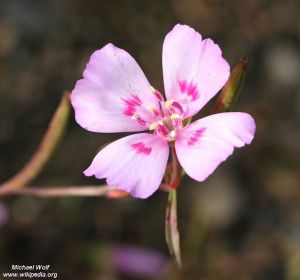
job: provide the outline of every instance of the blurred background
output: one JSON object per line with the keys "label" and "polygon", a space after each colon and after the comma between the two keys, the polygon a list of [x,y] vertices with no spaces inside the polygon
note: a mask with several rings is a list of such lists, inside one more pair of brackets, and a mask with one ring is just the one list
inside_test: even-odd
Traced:
{"label": "blurred background", "polygon": [[[239,150],[206,181],[201,184],[185,177],[178,194],[178,210],[184,268],[179,272],[170,259],[164,238],[164,216],[167,194],[159,191],[147,200],[127,198],[119,200],[108,200],[104,198],[56,198],[8,197],[0,199],[0,272],[9,272],[12,264],[51,264],[50,272],[58,272],[58,279],[213,279],[259,279],[300,279],[300,109],[300,2],[296,0],[254,0],[250,1],[194,0],[127,0],[123,1],[63,0],[44,1],[40,0],[1,0],[0,8],[0,180],[4,181],[18,171],[28,160],[38,145],[64,90],[72,90],[93,51],[110,42],[128,51],[138,62],[153,86],[163,91],[161,60],[162,43],[166,35],[177,22],[190,25],[207,37],[213,38],[222,48],[224,56],[233,68],[241,56],[249,57],[249,71],[236,110],[250,113],[256,119],[257,131],[253,144]],[[82,172],[90,163],[98,148],[110,141],[120,138],[121,134],[107,135],[87,132],[76,125],[73,115],[62,143],[46,168],[34,182],[35,186],[75,185],[104,183],[84,176]]]}

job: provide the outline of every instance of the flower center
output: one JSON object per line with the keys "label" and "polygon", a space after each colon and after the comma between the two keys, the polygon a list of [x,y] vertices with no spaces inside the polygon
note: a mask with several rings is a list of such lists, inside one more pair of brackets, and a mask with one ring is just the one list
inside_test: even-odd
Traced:
{"label": "flower center", "polygon": [[160,102],[160,114],[158,120],[151,123],[149,129],[154,131],[154,133],[164,138],[165,140],[170,141],[174,141],[179,131],[182,127],[183,115],[184,112],[182,106],[177,102],[172,100],[168,100],[165,102]]}
{"label": "flower center", "polygon": [[[198,88],[191,83],[184,81],[179,83],[180,91],[180,97],[178,101],[170,100],[165,101],[161,93],[152,87],[152,92],[155,96],[159,105],[159,106],[155,108],[151,105],[144,104],[137,94],[132,94],[130,98],[122,99],[124,106],[123,114],[137,121],[141,126],[147,127],[157,135],[170,142],[174,141],[179,132],[183,126],[184,115],[187,109],[187,104],[199,98]],[[148,116],[150,112],[151,117]]]}

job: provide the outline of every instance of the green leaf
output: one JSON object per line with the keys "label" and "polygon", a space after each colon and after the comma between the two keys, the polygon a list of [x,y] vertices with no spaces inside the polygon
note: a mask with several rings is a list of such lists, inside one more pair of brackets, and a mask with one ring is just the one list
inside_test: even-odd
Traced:
{"label": "green leaf", "polygon": [[172,256],[174,256],[178,267],[181,267],[181,262],[180,243],[180,239],[177,222],[177,196],[175,188],[174,190],[169,191],[168,199],[167,203],[165,221],[165,236],[169,251]]}
{"label": "green leaf", "polygon": [[237,64],[232,71],[229,78],[227,82],[223,88],[219,97],[216,102],[213,112],[214,113],[226,112],[231,110],[238,97],[244,81],[245,79],[247,68],[248,62],[246,58],[241,58]]}

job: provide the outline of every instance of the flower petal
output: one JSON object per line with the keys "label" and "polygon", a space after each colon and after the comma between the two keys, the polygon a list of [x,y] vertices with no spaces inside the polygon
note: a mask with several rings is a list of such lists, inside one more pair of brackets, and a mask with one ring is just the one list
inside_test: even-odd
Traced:
{"label": "flower petal", "polygon": [[234,147],[241,147],[246,144],[250,144],[254,136],[255,130],[255,123],[252,117],[245,113],[231,112],[229,113],[222,113],[209,116],[194,122],[185,128],[183,130],[176,141],[175,147],[179,162],[188,175],[198,181],[203,181],[224,161],[233,153]]}
{"label": "flower petal", "polygon": [[97,154],[92,163],[84,173],[87,176],[95,175],[95,177],[100,179],[107,178],[107,183],[127,192],[129,192],[132,196],[140,198],[147,198],[157,189],[161,183],[167,164],[169,153],[169,148],[167,142],[158,136],[146,133],[127,136],[112,143],[107,146]]}
{"label": "flower petal", "polygon": [[201,35],[189,26],[177,24],[172,31],[168,33],[165,39],[163,47],[163,70],[165,90],[167,98],[180,101],[188,106],[185,117],[190,117],[196,114],[223,86],[229,77],[230,71],[229,65],[223,57],[219,46],[210,39],[202,40]]}
{"label": "flower petal", "polygon": [[152,121],[153,117],[151,112],[144,108],[148,105],[158,110],[159,106],[156,98],[151,89],[151,87],[143,72],[135,60],[125,51],[116,47],[110,43],[101,49],[93,53],[87,66],[83,74],[84,79],[78,81],[71,95],[71,101],[75,111],[75,118],[79,125],[88,130],[96,132],[126,132],[146,130]]}

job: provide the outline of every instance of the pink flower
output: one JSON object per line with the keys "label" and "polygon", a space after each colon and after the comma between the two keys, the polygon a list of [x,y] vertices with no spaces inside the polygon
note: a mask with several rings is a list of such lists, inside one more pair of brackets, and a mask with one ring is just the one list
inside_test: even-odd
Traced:
{"label": "pink flower", "polygon": [[95,132],[128,132],[149,130],[153,133],[139,133],[122,138],[110,144],[98,153],[91,164],[83,173],[87,176],[94,176],[100,179],[106,178],[108,184],[128,192],[135,197],[146,198],[159,188],[165,171],[169,155],[169,142],[175,142],[175,149],[179,162],[188,175],[198,181],[203,181],[224,161],[233,153],[234,147],[241,147],[251,142],[255,132],[255,123],[252,117],[245,113],[233,112],[216,114],[195,121],[188,125],[184,126],[183,121],[197,114],[204,105],[221,89],[229,77],[230,71],[229,65],[223,57],[219,46],[210,39],[202,40],[201,35],[189,26],[177,24],[167,35],[163,45],[162,61],[165,91],[168,101],[164,101],[162,94],[151,86],[137,62],[125,51],[110,44],[93,53],[83,74],[83,78],[77,82],[71,96],[71,101],[75,111],[76,121],[85,129]]}

